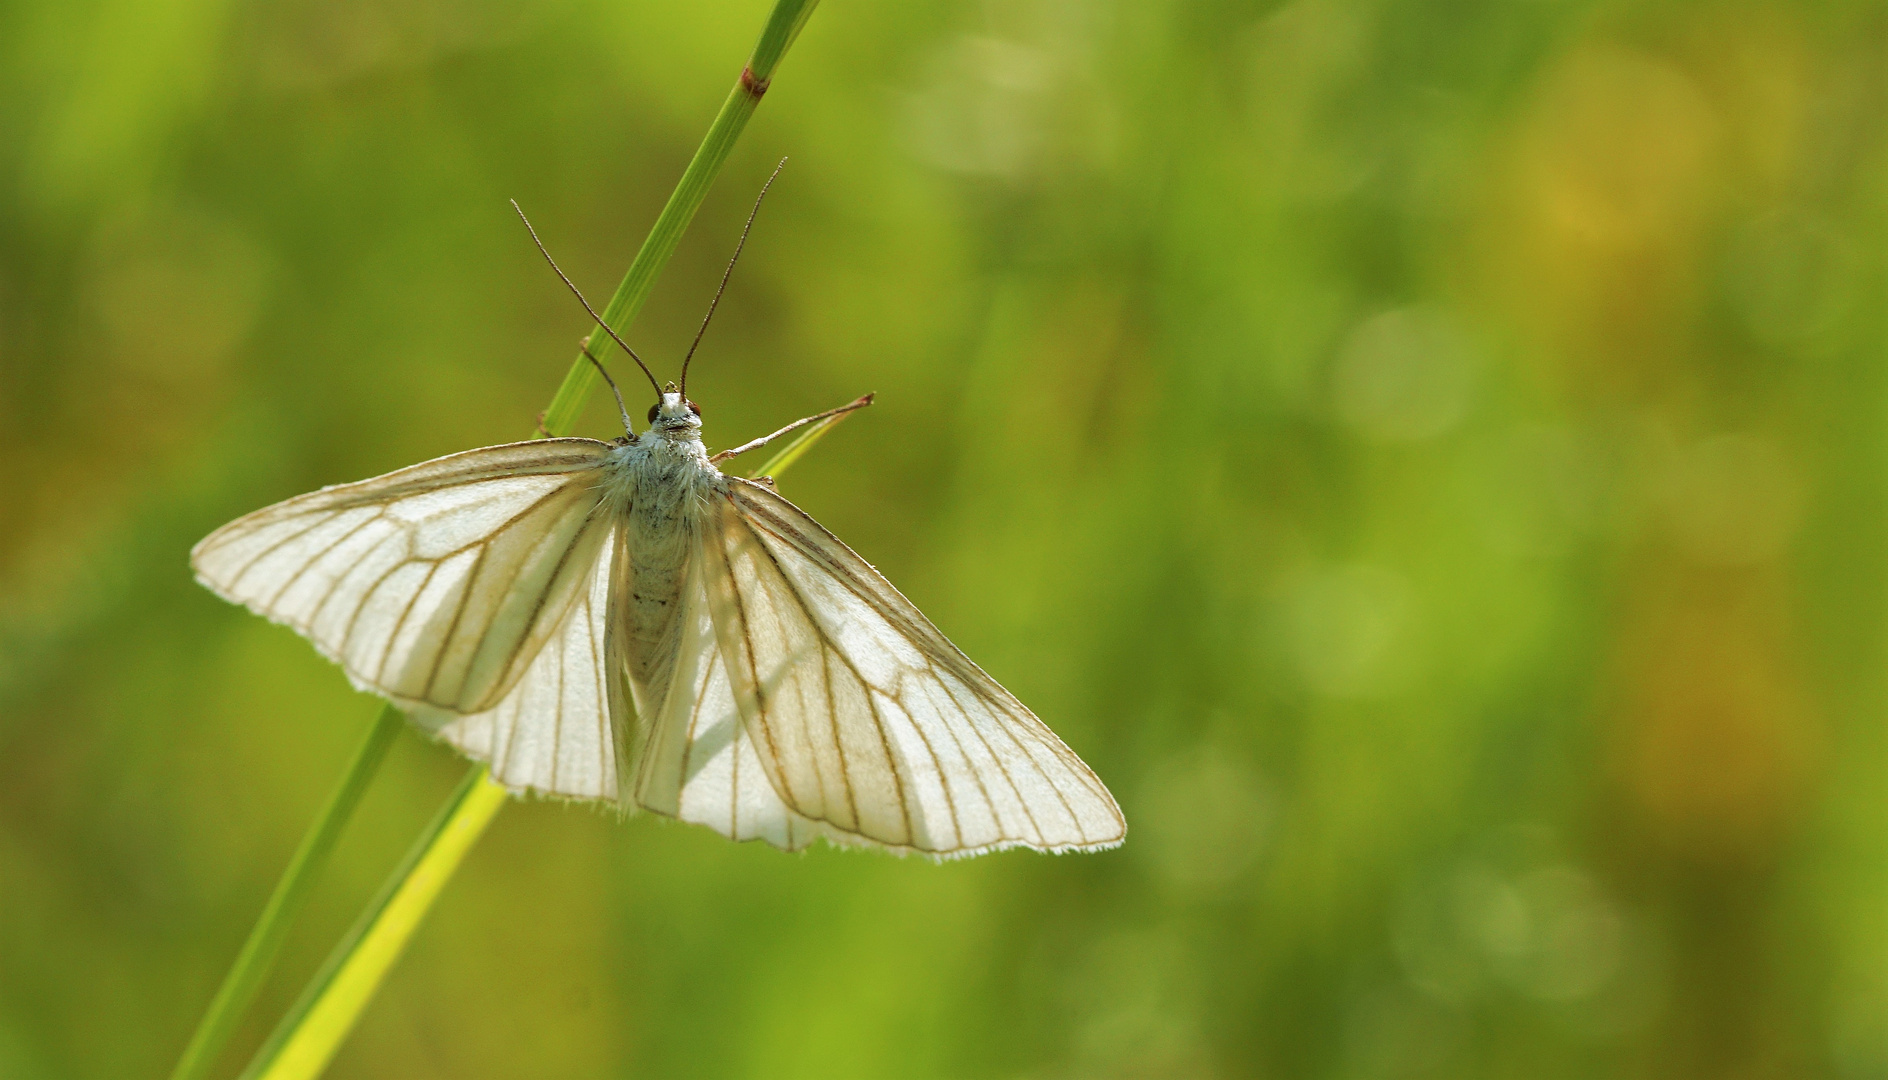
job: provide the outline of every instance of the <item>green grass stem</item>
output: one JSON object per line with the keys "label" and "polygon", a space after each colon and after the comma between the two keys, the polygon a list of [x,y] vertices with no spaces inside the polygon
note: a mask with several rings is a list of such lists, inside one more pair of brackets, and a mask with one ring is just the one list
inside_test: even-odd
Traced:
{"label": "green grass stem", "polygon": [[341,779],[299,845],[171,1075],[172,1080],[198,1080],[208,1074],[228,1042],[276,958],[287,931],[306,902],[346,824],[405,722],[402,712],[384,704],[346,768]]}
{"label": "green grass stem", "polygon": [[243,1073],[240,1080],[308,1080],[321,1074],[448,880],[508,798],[508,789],[490,780],[485,767],[472,768],[319,971]]}
{"label": "green grass stem", "polygon": [[[491,780],[485,765],[473,766],[452,796],[242,1073],[243,1080],[296,1080],[317,1076],[327,1065],[447,881],[506,800],[506,789]],[[808,19],[818,0],[777,0],[750,59],[602,314],[620,333],[634,319],[768,87],[779,62]],[[287,908],[273,916],[267,910],[256,934],[268,934],[268,952],[246,966],[240,958],[224,989],[242,977],[236,993],[220,993],[184,1060],[176,1080],[194,1080],[208,1069],[264,974],[294,911]],[[599,379],[589,361],[579,353],[541,420],[544,431],[552,435],[569,434]],[[776,475],[841,417],[835,417],[810,427],[767,463],[767,471]],[[310,838],[324,828],[337,832],[354,806],[351,802],[323,814]],[[363,788],[380,762],[376,759],[349,770],[343,789]],[[323,855],[293,883],[303,893],[327,854]],[[375,725],[398,729],[397,712],[389,706]]]}

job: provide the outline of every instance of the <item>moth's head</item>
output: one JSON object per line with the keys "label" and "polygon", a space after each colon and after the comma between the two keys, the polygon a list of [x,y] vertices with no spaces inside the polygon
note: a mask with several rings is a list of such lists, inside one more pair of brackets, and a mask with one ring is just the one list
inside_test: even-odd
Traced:
{"label": "moth's head", "polygon": [[700,408],[683,396],[673,383],[669,383],[663,389],[658,403],[650,407],[647,420],[652,429],[659,431],[691,432],[700,430]]}

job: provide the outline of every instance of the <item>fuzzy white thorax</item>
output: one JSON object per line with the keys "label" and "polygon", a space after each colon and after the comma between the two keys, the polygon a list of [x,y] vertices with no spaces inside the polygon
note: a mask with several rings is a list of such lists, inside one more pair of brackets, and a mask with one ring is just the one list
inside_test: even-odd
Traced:
{"label": "fuzzy white thorax", "polygon": [[701,422],[694,409],[676,392],[663,392],[649,428],[611,451],[605,463],[606,501],[614,511],[628,510],[636,516],[661,520],[671,517],[682,502],[696,501],[723,476],[712,464],[700,436]]}

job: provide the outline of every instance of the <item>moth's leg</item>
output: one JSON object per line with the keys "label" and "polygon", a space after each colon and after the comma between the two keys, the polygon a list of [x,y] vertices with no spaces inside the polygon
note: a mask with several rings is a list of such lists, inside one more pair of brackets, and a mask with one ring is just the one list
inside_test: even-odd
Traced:
{"label": "moth's leg", "polygon": [[798,420],[768,435],[733,448],[715,454],[709,459],[712,464],[764,446],[776,439],[809,424],[828,419],[870,405],[876,394],[868,393],[848,404]]}

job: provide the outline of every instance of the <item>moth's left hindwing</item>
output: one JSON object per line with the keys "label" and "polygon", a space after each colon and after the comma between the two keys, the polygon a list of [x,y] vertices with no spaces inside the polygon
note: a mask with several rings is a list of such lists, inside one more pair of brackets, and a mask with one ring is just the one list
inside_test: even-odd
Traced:
{"label": "moth's left hindwing", "polygon": [[352,682],[410,709],[426,707],[458,714],[477,714],[495,707],[521,679],[592,579],[612,522],[598,513],[600,468],[611,446],[595,440],[567,438],[511,444],[457,453],[357,483],[329,487],[252,513],[219,529],[193,548],[192,564],[200,581],[218,594],[297,630],[344,668]]}

